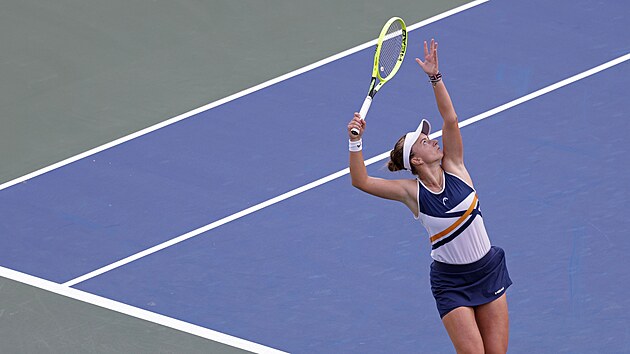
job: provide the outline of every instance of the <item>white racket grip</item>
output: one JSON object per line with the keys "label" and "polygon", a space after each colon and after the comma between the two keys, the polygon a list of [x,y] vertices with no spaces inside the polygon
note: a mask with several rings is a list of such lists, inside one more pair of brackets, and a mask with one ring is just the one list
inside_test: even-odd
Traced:
{"label": "white racket grip", "polygon": [[[361,119],[365,120],[366,117],[372,102],[372,97],[368,96],[367,96],[364,101],[359,112]],[[358,135],[359,131],[355,128],[353,128],[350,132],[354,135]]]}
{"label": "white racket grip", "polygon": [[365,120],[366,117],[372,102],[372,98],[369,96],[367,96],[363,103],[359,112],[361,117],[361,119]]}

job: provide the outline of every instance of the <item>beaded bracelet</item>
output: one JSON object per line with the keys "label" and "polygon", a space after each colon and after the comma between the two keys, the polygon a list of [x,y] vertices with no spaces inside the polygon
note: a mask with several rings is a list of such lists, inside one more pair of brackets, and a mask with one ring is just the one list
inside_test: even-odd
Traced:
{"label": "beaded bracelet", "polygon": [[429,79],[433,86],[434,87],[436,86],[438,82],[442,80],[442,74],[439,72],[435,74],[437,75],[429,75]]}

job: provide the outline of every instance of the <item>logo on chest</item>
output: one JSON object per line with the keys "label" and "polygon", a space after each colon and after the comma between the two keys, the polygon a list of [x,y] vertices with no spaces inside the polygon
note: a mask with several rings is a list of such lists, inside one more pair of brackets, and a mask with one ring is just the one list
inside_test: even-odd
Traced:
{"label": "logo on chest", "polygon": [[448,201],[448,197],[444,197],[442,200],[443,205],[446,206],[446,202]]}

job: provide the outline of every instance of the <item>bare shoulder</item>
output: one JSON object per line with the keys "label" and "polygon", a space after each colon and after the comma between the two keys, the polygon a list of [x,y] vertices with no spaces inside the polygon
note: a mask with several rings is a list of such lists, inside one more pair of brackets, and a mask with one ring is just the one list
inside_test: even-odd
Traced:
{"label": "bare shoulder", "polygon": [[417,193],[417,179],[400,179],[402,180],[398,180],[403,184],[406,191],[409,196],[414,198],[415,200]]}
{"label": "bare shoulder", "polygon": [[404,179],[396,179],[391,181],[399,185],[404,192],[402,197],[400,201],[406,204],[412,203],[412,204],[416,202],[417,194],[417,179],[411,179],[408,178]]}
{"label": "bare shoulder", "polygon": [[403,203],[416,215],[418,211],[418,184],[417,179],[396,179],[394,180],[388,180],[388,182],[397,185],[400,192],[396,197],[387,199],[393,199]]}

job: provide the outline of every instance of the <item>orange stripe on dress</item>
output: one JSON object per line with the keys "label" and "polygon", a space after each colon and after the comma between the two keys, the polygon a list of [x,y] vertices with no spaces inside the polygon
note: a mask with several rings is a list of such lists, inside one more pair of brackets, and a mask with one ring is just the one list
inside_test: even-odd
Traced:
{"label": "orange stripe on dress", "polygon": [[464,214],[450,226],[448,228],[441,232],[430,237],[430,241],[433,242],[448,234],[452,231],[458,226],[471,214],[475,207],[477,202],[478,196],[475,194],[474,198],[470,206]]}

